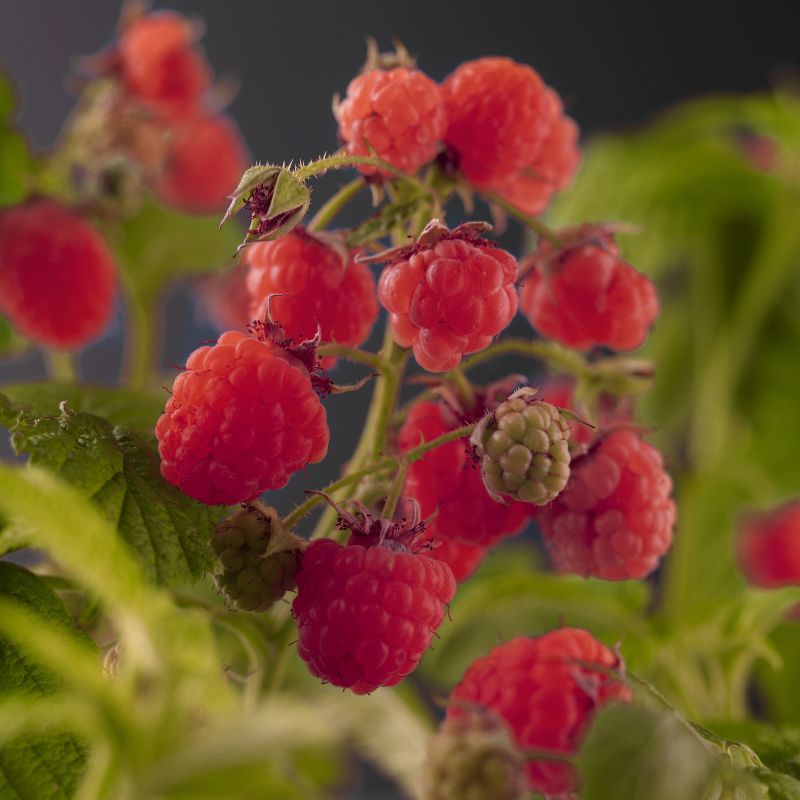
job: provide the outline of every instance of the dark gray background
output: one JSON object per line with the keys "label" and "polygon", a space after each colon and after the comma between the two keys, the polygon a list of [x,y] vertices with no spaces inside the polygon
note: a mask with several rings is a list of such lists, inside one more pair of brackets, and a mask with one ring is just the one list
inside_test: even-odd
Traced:
{"label": "dark gray background", "polygon": [[[792,75],[797,64],[800,5],[786,0],[741,4],[706,2],[621,2],[513,0],[407,0],[392,3],[351,0],[272,2],[236,0],[179,0],[170,6],[206,20],[205,50],[219,77],[235,77],[241,90],[229,109],[241,126],[254,158],[274,162],[311,158],[336,146],[335,127],[330,111],[331,95],[343,91],[363,60],[365,35],[373,35],[385,49],[398,36],[418,57],[420,66],[438,80],[462,61],[486,54],[504,54],[533,65],[560,94],[585,133],[638,125],[672,102],[699,93],[766,89],[778,75]],[[11,73],[23,97],[19,121],[39,149],[51,145],[73,101],[66,89],[65,77],[75,56],[94,53],[110,39],[120,6],[108,0],[0,0],[0,66]],[[327,462],[294,479],[277,504],[284,509],[301,497],[302,491],[328,481],[345,457],[361,424],[370,393],[328,399],[332,428],[331,453]],[[213,333],[194,308],[191,293],[180,287],[170,294],[164,363],[182,363],[194,347]],[[105,382],[114,381],[121,353],[120,321],[109,335],[80,358],[84,378]],[[41,360],[35,355],[0,364],[0,382],[43,375]],[[314,199],[317,205],[340,178],[323,182]],[[344,382],[359,373],[346,367],[336,375]],[[530,329],[519,319],[515,329],[522,334]],[[494,374],[519,364],[499,364]],[[520,243],[512,236],[506,240],[511,248]],[[362,790],[370,797],[371,779]]]}

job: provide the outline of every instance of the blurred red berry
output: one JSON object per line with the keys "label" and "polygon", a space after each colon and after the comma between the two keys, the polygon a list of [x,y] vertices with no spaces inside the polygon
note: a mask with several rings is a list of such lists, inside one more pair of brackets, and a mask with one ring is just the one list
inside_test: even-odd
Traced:
{"label": "blurred red berry", "polygon": [[756,586],[769,589],[800,584],[800,500],[793,500],[766,512],[748,514],[741,523],[738,544],[738,554],[742,570],[750,583]]}
{"label": "blurred red berry", "polygon": [[442,232],[429,241],[424,231],[420,243],[402,252],[385,267],[379,282],[379,299],[389,312],[394,338],[401,346],[412,347],[418,364],[430,372],[442,372],[454,368],[465,354],[482,350],[512,321],[518,303],[515,285],[517,263],[512,255],[470,232],[466,226],[450,231],[439,225]]}
{"label": "blurred red berry", "polygon": [[141,16],[126,27],[119,40],[119,55],[124,83],[129,93],[139,100],[157,107],[159,111],[168,115],[191,112],[195,108],[200,97],[208,88],[211,78],[210,70],[202,54],[195,46],[195,33],[192,23],[180,14],[169,11],[160,11]]}
{"label": "blurred red berry", "polygon": [[[488,548],[478,545],[468,545],[449,538],[440,537],[435,539],[431,539],[431,549],[428,554],[432,558],[447,564],[451,569],[457,582],[462,582],[468,579],[478,568],[488,553]],[[435,527],[431,522],[428,527]]]}
{"label": "blurred red berry", "polygon": [[231,504],[255,499],[264,491],[284,487],[291,475],[309,464],[321,461],[327,453],[329,437],[326,412],[314,390],[306,365],[279,345],[237,332],[225,332],[215,345],[198,348],[188,358],[185,371],[176,378],[166,407],[156,426],[162,475],[186,494],[207,504]]}
{"label": "blurred red berry", "polygon": [[[561,628],[535,638],[519,637],[493,649],[486,655],[473,662],[451,694],[447,719],[458,719],[468,714],[474,706],[491,709],[505,721],[520,750],[535,750],[567,755],[576,754],[597,710],[612,701],[630,702],[631,690],[622,682],[623,666],[617,655],[583,629]],[[578,777],[573,766],[562,761],[529,759],[526,765],[530,790],[552,796],[574,792],[578,787]]]}
{"label": "blurred red berry", "polygon": [[532,267],[525,281],[520,297],[520,307],[534,328],[543,335],[569,347],[584,350],[597,346],[605,346],[621,351],[633,350],[642,344],[659,311],[658,297],[652,282],[620,257],[618,248],[610,234],[600,229],[585,229],[578,232],[574,243],[568,241],[573,234],[567,232],[564,245],[558,248],[544,240],[528,262]]}
{"label": "blurred red berry", "polygon": [[181,211],[198,214],[211,213],[221,210],[227,203],[229,195],[236,187],[247,165],[247,154],[240,133],[230,118],[225,115],[201,116],[175,123],[170,132],[170,144],[163,173],[155,187],[156,194],[162,202]]}
{"label": "blurred red berry", "polygon": [[[423,519],[433,516],[426,531],[435,543],[455,542],[462,547],[485,549],[520,531],[527,521],[527,509],[524,503],[499,504],[489,496],[478,468],[471,457],[471,447],[468,437],[446,443],[430,451],[410,465],[404,493],[420,502]],[[440,402],[423,401],[414,405],[399,433],[398,446],[404,452],[453,430],[462,424],[452,411]],[[450,557],[456,556],[455,564],[468,554],[450,550]],[[434,556],[450,562],[444,552],[439,556],[434,548]],[[470,570],[465,567],[457,571],[467,575]]]}
{"label": "blurred red berry", "polygon": [[248,269],[244,261],[239,261],[234,267],[211,275],[201,280],[197,286],[201,301],[213,326],[219,331],[234,329],[245,329],[254,318],[250,312],[250,294],[247,288],[247,279]]}
{"label": "blurred red berry", "polygon": [[430,644],[457,586],[449,566],[429,557],[418,537],[419,525],[406,532],[395,524],[381,536],[372,532],[388,521],[369,518],[363,533],[353,535],[346,547],[328,538],[311,541],[305,552],[297,579],[298,593],[292,607],[298,626],[298,652],[313,674],[334,685],[351,689],[356,694],[369,693],[381,686],[395,685],[414,670]]}
{"label": "blurred red berry", "polygon": [[612,580],[642,579],[652,572],[671,545],[676,513],[675,503],[670,497],[672,481],[664,470],[661,454],[632,430],[617,430],[601,438],[587,453],[573,460],[572,473],[565,489],[550,505],[542,508],[536,517],[556,568],[560,571]]}
{"label": "blurred red berry", "polygon": [[19,332],[35,341],[55,348],[76,349],[99,337],[107,326],[114,311],[117,292],[117,273],[112,254],[100,234],[76,213],[50,199],[33,199],[22,204],[0,210],[0,309]]}
{"label": "blurred red berry", "polygon": [[368,338],[378,313],[374,279],[368,267],[354,260],[352,254],[340,251],[301,229],[297,229],[275,241],[254,243],[244,250],[244,259],[249,268],[247,282],[250,298],[250,314],[252,319],[263,318],[268,309],[271,318],[282,325],[289,337],[300,339],[312,339],[319,327],[322,341],[357,346]]}
{"label": "blurred red berry", "polygon": [[[446,127],[446,118],[440,87],[419,70],[402,67],[387,70],[373,69],[354,78],[348,87],[346,96],[336,109],[340,136],[351,155],[364,156],[376,155],[404,172],[412,174],[435,157]],[[367,176],[380,170],[365,164],[358,169]]]}
{"label": "blurred red berry", "polygon": [[548,92],[540,77],[532,68],[502,57],[489,57],[467,62],[458,67],[444,82],[443,89],[448,119],[445,141],[455,156],[458,169],[476,187],[483,190],[501,189],[516,177],[521,170],[533,162],[548,133],[552,117]]}

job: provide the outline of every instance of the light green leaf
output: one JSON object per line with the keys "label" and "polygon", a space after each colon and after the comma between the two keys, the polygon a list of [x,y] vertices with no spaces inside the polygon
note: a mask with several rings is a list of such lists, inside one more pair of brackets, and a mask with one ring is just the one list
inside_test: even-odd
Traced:
{"label": "light green leaf", "polygon": [[30,453],[31,463],[44,466],[70,483],[102,510],[136,554],[141,565],[150,579],[159,583],[172,585],[194,581],[202,577],[213,562],[207,542],[212,526],[224,514],[224,509],[208,507],[189,498],[163,479],[160,474],[157,456],[147,441],[123,426],[112,426],[109,422],[89,414],[73,412],[65,404],[59,416],[38,416],[23,406],[14,406],[0,394],[0,421],[13,431],[12,441],[18,453]]}

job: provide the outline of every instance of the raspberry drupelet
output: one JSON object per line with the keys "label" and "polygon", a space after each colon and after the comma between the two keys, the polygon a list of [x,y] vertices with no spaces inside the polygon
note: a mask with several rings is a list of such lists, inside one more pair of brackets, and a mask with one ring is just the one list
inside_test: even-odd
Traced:
{"label": "raspberry drupelet", "polygon": [[[375,68],[369,69],[352,80],[345,97],[335,109],[339,125],[339,134],[350,155],[361,156],[376,155],[403,172],[413,174],[436,157],[446,126],[446,116],[440,87],[420,70],[402,65],[389,69]],[[359,170],[367,176],[381,171],[370,165],[360,165]]]}
{"label": "raspberry drupelet", "polygon": [[431,643],[435,631],[445,617],[446,605],[454,596],[456,583],[450,568],[426,554],[427,544],[419,539],[425,525],[419,522],[419,508],[412,502],[408,520],[392,521],[373,517],[359,503],[357,516],[340,511],[339,528],[352,530],[352,534],[346,546],[327,538],[314,540],[307,546],[297,578],[298,594],[292,606],[298,627],[298,652],[314,675],[336,686],[347,688],[357,694],[369,693],[381,686],[393,686],[412,672]]}
{"label": "raspberry drupelet", "polygon": [[672,482],[665,470],[660,452],[642,440],[639,433],[631,429],[613,431],[597,440],[588,452],[572,461],[572,473],[565,489],[550,505],[542,508],[537,517],[545,541],[556,568],[561,571],[610,580],[642,579],[653,571],[671,544],[677,508],[670,496]]}
{"label": "raspberry drupelet", "polygon": [[[630,702],[631,690],[622,682],[623,668],[619,656],[583,629],[561,628],[535,638],[519,637],[495,648],[472,664],[451,694],[447,718],[457,719],[470,713],[472,707],[482,707],[497,713],[507,724],[518,747],[522,750],[550,751],[554,754],[573,755],[577,752],[596,711],[611,701]],[[531,790],[548,796],[565,794],[578,789],[578,778],[573,766],[565,762],[533,759],[527,761],[528,784]]]}
{"label": "raspberry drupelet", "polygon": [[399,345],[412,348],[418,365],[431,372],[447,371],[458,365],[463,355],[484,349],[513,319],[518,303],[515,285],[518,264],[512,255],[480,237],[479,233],[489,228],[483,223],[468,223],[450,231],[437,220],[432,220],[412,247],[397,249],[380,277],[378,290],[380,302],[389,311],[393,335]]}
{"label": "raspberry drupelet", "polygon": [[114,311],[118,284],[116,266],[110,251],[100,234],[75,212],[50,199],[33,199],[22,204],[0,210],[0,309],[20,333],[39,343],[61,349],[76,349],[99,337],[108,325]]}
{"label": "raspberry drupelet", "polygon": [[329,437],[326,413],[315,390],[318,369],[314,353],[303,345],[295,346],[271,332],[266,324],[267,334],[256,337],[233,331],[223,333],[215,345],[198,348],[188,357],[186,368],[175,380],[171,396],[156,426],[162,475],[188,495],[207,504],[229,504],[253,500],[265,491],[284,487],[292,474],[325,458]]}
{"label": "raspberry drupelet", "polygon": [[543,335],[569,347],[585,351],[596,346],[606,346],[619,351],[633,350],[642,344],[659,311],[659,304],[655,288],[651,281],[623,259],[611,233],[601,226],[587,226],[563,231],[561,246],[557,247],[543,239],[535,253],[522,263],[522,272],[529,268],[520,297],[520,307],[534,328]]}
{"label": "raspberry drupelet", "polygon": [[738,554],[741,567],[749,582],[758,587],[769,589],[800,585],[800,500],[795,499],[769,511],[749,514],[742,520],[738,542]]}
{"label": "raspberry drupelet", "polygon": [[356,261],[347,249],[330,246],[326,241],[301,229],[297,229],[275,241],[255,243],[244,249],[244,259],[248,267],[247,285],[250,296],[251,319],[264,318],[268,304],[270,317],[282,325],[288,336],[297,339],[311,338],[319,331],[322,341],[357,346],[368,338],[378,312],[374,278],[367,266]]}

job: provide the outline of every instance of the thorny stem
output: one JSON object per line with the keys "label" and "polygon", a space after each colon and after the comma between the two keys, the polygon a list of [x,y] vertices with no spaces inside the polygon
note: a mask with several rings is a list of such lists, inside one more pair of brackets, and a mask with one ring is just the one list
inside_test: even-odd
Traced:
{"label": "thorny stem", "polygon": [[[496,343],[464,360],[459,367],[459,371],[466,372],[485,362],[504,355],[515,354],[528,356],[545,361],[579,378],[585,378],[590,376],[592,372],[592,366],[578,353],[553,342],[542,340],[507,339]],[[447,377],[457,382],[451,371]]]}
{"label": "thorny stem", "polygon": [[358,177],[342,187],[319,209],[307,226],[307,230],[311,233],[325,229],[343,208],[355,197],[359,194],[365,185],[363,178]]}
{"label": "thorny stem", "polygon": [[552,228],[536,217],[529,216],[500,196],[495,194],[490,194],[485,197],[490,203],[501,208],[524,224],[538,235],[556,246],[561,245],[561,240],[559,234]]}
{"label": "thorny stem", "polygon": [[334,343],[321,345],[317,348],[317,352],[320,357],[340,357],[353,362],[367,365],[380,372],[384,372],[386,368],[383,360],[378,354],[374,354],[360,349]]}
{"label": "thorny stem", "polygon": [[346,154],[339,153],[318,159],[296,169],[293,174],[298,180],[303,181],[313,176],[322,174],[331,169],[364,165],[372,166],[399,179],[415,186],[421,193],[428,194],[429,190],[420,181],[398,169],[391,164],[377,157],[352,156]]}

